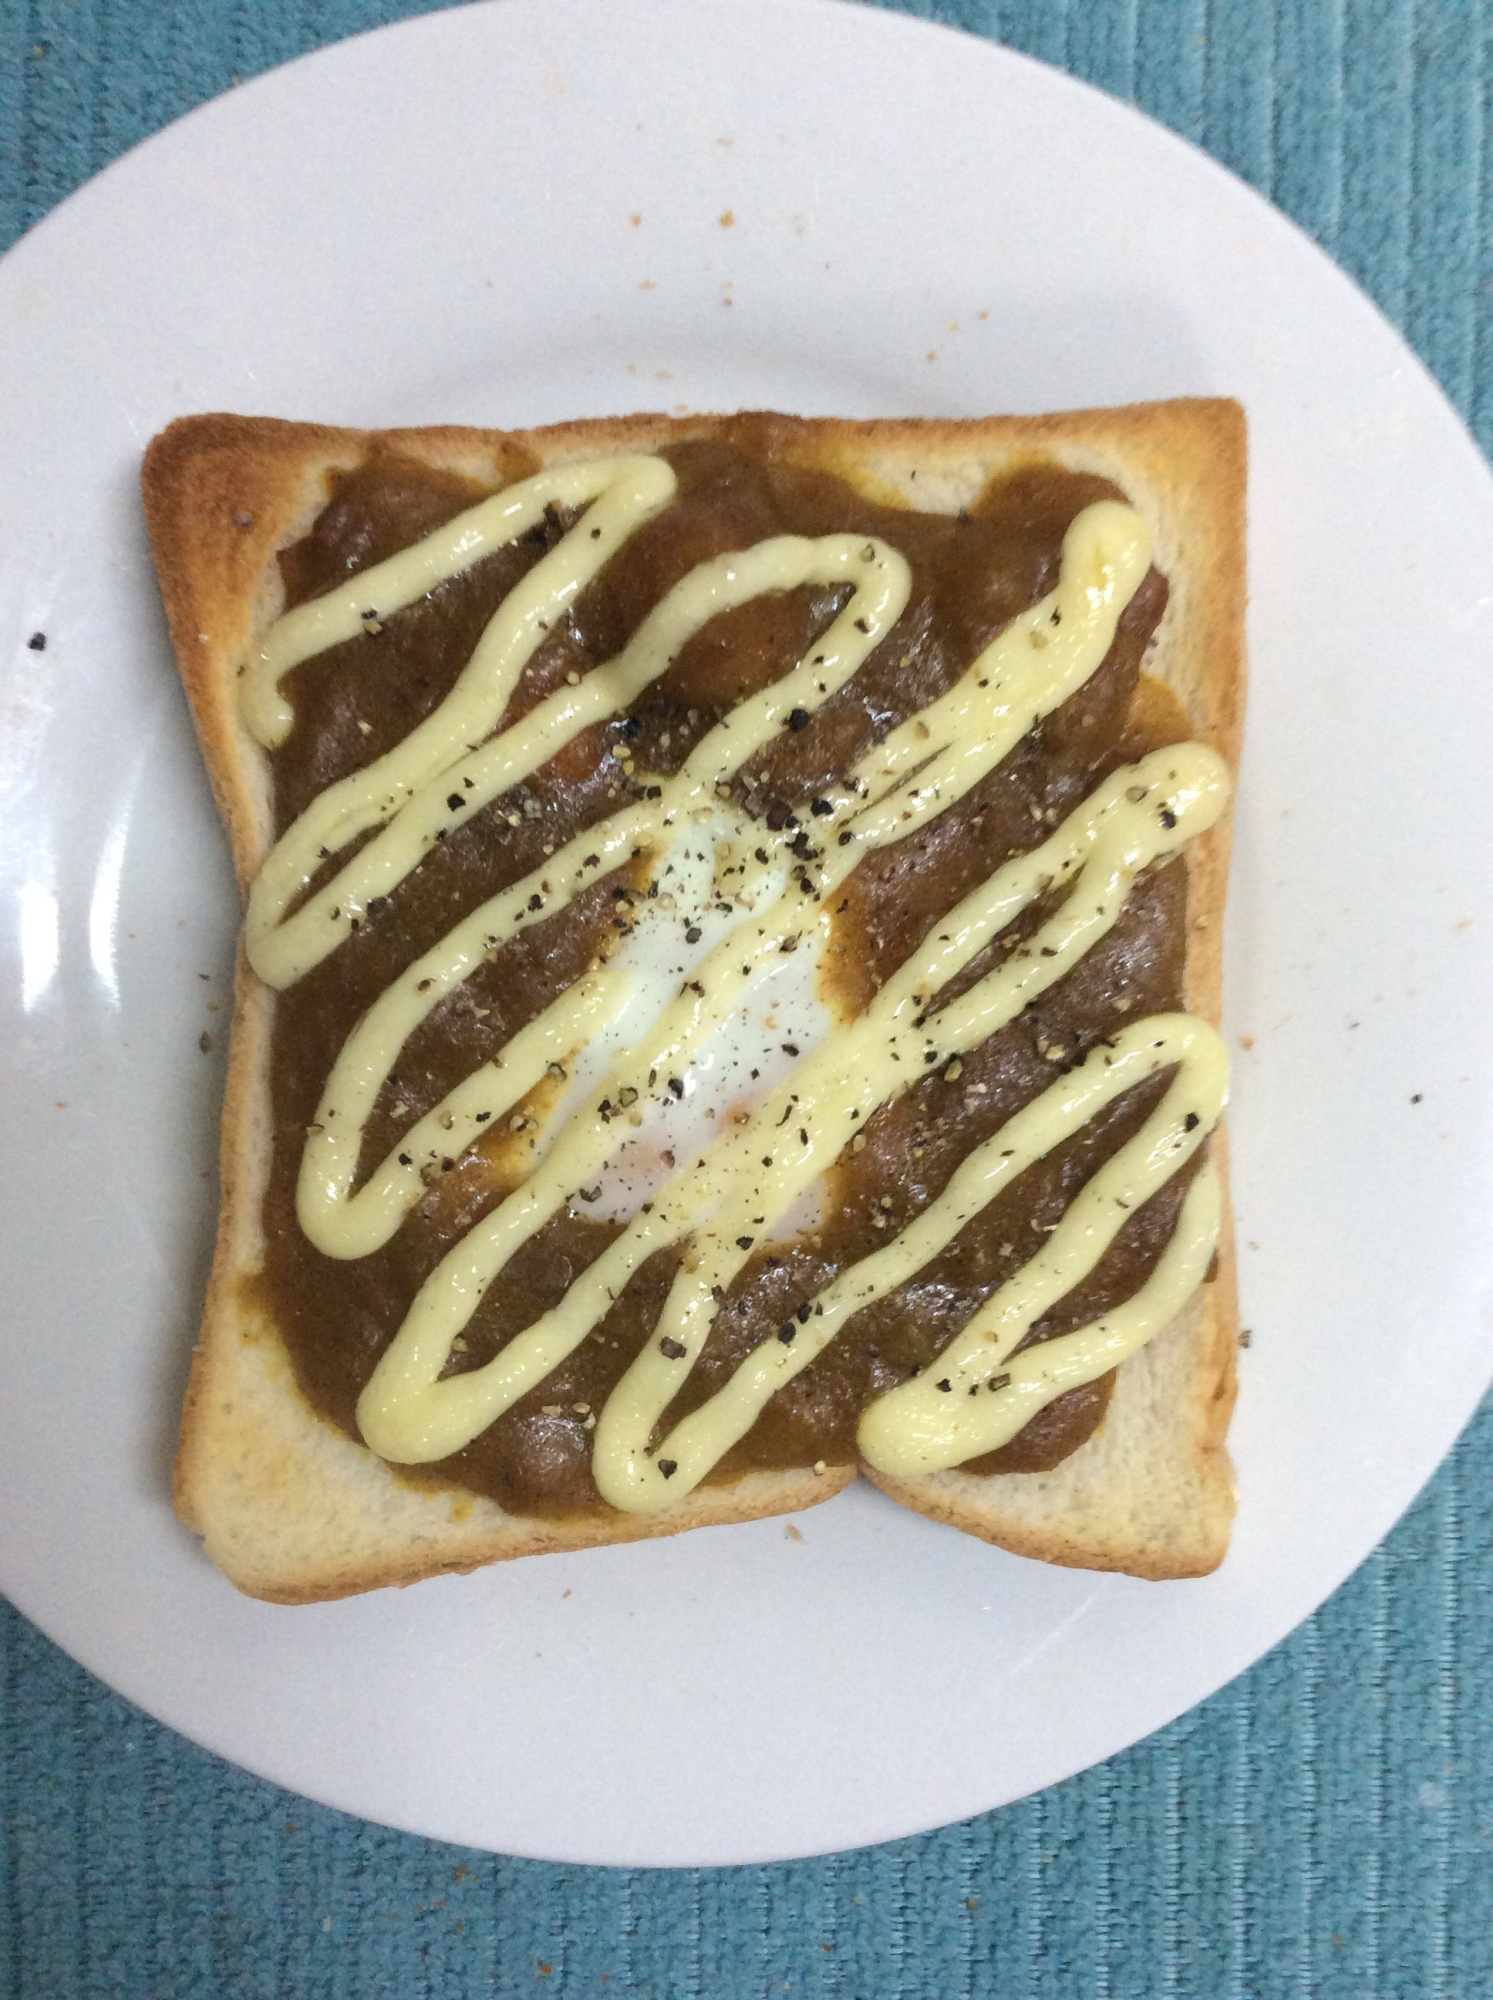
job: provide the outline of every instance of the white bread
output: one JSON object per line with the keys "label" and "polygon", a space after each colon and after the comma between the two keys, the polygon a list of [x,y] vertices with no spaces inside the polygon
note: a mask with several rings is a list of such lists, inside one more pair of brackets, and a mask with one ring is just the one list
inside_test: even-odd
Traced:
{"label": "white bread", "polygon": [[[240,1589],[284,1603],[324,1599],[525,1554],[619,1541],[801,1508],[837,1492],[854,1471],[755,1473],[728,1486],[703,1486],[678,1507],[658,1516],[594,1513],[564,1521],[518,1519],[477,1494],[415,1486],[316,1414],[299,1391],[282,1337],[245,1283],[263,1260],[262,1208],[269,1163],[268,1051],[275,999],[240,960],[223,1130],[221,1215],[217,1251],[183,1419],[176,1477],[177,1510]],[[545,464],[707,435],[733,420],[649,417],[585,422],[518,434],[446,429],[375,434],[209,415],[177,422],[151,444],[142,473],[146,512],[173,641],[242,890],[251,882],[273,835],[267,762],[237,713],[237,670],[254,638],[280,608],[277,552],[301,537],[326,501],[329,477],[379,446],[495,485]],[[959,422],[773,420],[775,446],[882,499],[894,494],[929,511],[956,511],[1003,469],[1042,457],[1114,480],[1145,518],[1171,596],[1147,667],[1186,708],[1193,735],[1236,764],[1242,713],[1244,438],[1242,415],[1232,403],[1183,401],[1118,410]],[[1123,1366],[1102,1428],[1052,1472],[978,1476],[958,1471],[876,1482],[904,1504],[1025,1555],[1158,1578],[1202,1574],[1223,1557],[1234,1504],[1223,1440],[1233,1399],[1237,1331],[1231,1242],[1226,1224],[1213,1280],[1178,1320]],[[1190,847],[1187,1006],[1216,1023],[1228,832],[1220,825]]]}

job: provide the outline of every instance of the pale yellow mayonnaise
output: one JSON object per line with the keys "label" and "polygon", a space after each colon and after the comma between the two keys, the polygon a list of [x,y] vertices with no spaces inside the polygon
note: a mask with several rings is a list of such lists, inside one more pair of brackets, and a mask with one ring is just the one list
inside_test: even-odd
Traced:
{"label": "pale yellow mayonnaise", "polygon": [[[465,918],[382,995],[349,1035],[328,1080],[302,1157],[297,1213],[309,1240],[331,1257],[362,1258],[389,1242],[439,1163],[457,1157],[542,1079],[637,1012],[636,985],[624,964],[597,967],[414,1124],[356,1189],[365,1124],[409,1034],[493,952],[622,862],[717,838],[733,879],[727,930],[675,991],[644,989],[646,1027],[543,1143],[524,1182],[447,1253],[423,1285],[357,1405],[365,1441],[388,1460],[430,1462],[460,1449],[545,1378],[593,1331],[642,1262],[663,1246],[691,1240],[656,1330],[600,1411],[593,1466],[602,1497],[626,1511],[653,1512],[689,1493],[856,1311],[902,1285],[1020,1172],[1146,1075],[1172,1070],[1168,1091],[1141,1131],[1092,1178],[1044,1246],[985,1304],[930,1370],[870,1405],[859,1426],[862,1454],[880,1472],[904,1475],[958,1464],[1004,1443],[1056,1394],[1109,1370],[1175,1316],[1204,1276],[1218,1233],[1219,1194],[1210,1166],[1195,1174],[1168,1250],[1127,1305],[1070,1334],[1014,1352],[1034,1321],[1091,1271],[1120,1225],[1201,1146],[1224,1104],[1226,1064],[1214,1031],[1185,1015],[1133,1022],[1004,1125],[911,1224],[823,1291],[792,1344],[768,1338],[705,1405],[653,1443],[732,1282],[879,1106],[1009,1022],[1111,929],[1138,874],[1217,820],[1229,796],[1226,768],[1200,744],[1170,746],[1107,778],[1039,847],[1008,862],[951,913],[857,1018],[800,1059],[789,1076],[670,1177],[556,1305],[480,1368],[441,1379],[455,1342],[509,1257],[607,1165],[650,1100],[662,1097],[786,952],[825,937],[836,891],[865,856],[926,825],[1000,764],[1024,735],[1094,674],[1151,559],[1145,527],[1127,506],[1103,501],[1084,510],[1066,534],[1057,589],[1006,627],[945,696],[889,734],[826,800],[807,862],[788,854],[787,840],[721,806],[717,791],[800,710],[811,714],[850,679],[903,613],[911,583],[905,558],[875,537],[780,537],[697,566],[659,603],[620,654],[493,734],[528,659],[608,557],[674,496],[674,473],[657,458],[617,458],[561,467],[517,484],[271,627],[244,677],[244,716],[268,748],[294,725],[279,683],[292,666],[390,616],[560,507],[585,511],[500,606],[448,699],[393,751],[323,793],[277,843],[250,895],[246,948],[262,979],[285,988],[323,961],[449,830],[550,760],[578,731],[625,712],[712,617],[761,595],[813,583],[849,591],[832,625],[782,678],[729,712],[684,765]],[[1036,935],[942,1009],[937,994],[1024,909],[1056,886],[1068,892]],[[292,909],[325,860],[376,828],[332,880]]]}

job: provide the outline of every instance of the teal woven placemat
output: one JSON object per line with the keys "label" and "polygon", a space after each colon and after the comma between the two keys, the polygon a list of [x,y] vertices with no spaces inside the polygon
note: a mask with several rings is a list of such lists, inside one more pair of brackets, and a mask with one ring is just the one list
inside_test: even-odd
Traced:
{"label": "teal woven placemat", "polygon": [[[1493,1988],[1493,1410],[1487,1408],[1402,1526],[1316,1618],[1240,1681],[1152,1740],[1044,1796],[933,1836],[808,1863],[727,1871],[605,1871],[495,1859],[359,1824],[242,1775],[170,1734],[109,1693],[0,1604],[0,2000],[225,2000],[398,2000],[628,1995],[660,2000],[1006,2000],[1267,2000],[1286,1995],[1358,2000],[1486,2000]],[[909,9],[1007,42],[1131,100],[1211,151],[1301,221],[1401,326],[1483,442],[1493,440],[1493,278],[1484,158],[1493,126],[1493,13],[1474,0],[965,0]],[[0,247],[130,143],[243,77],[345,34],[429,9],[406,0],[0,0]]]}

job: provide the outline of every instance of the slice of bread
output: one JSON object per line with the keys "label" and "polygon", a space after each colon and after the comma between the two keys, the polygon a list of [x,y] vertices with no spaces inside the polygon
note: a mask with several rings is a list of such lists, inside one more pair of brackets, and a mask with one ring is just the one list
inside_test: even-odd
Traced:
{"label": "slice of bread", "polygon": [[[1185,708],[1193,735],[1236,766],[1243,702],[1244,420],[1234,403],[1190,400],[1112,410],[958,422],[633,417],[513,433],[434,429],[373,433],[220,415],[181,419],[150,444],[142,475],[147,522],[175,649],[242,890],[247,890],[274,837],[268,761],[238,712],[239,668],[283,602],[276,554],[302,537],[325,504],[332,476],[386,450],[496,486],[543,466],[753,428],[797,464],[834,473],[873,497],[954,513],[1004,470],[1044,460],[1113,480],[1145,520],[1171,596],[1146,667]],[[854,1471],[755,1472],[728,1485],[706,1485],[661,1515],[592,1512],[567,1520],[517,1518],[477,1493],[415,1484],[317,1414],[299,1391],[286,1345],[249,1282],[264,1260],[263,1207],[270,1161],[269,1050],[276,1000],[240,957],[222,1138],[222,1203],[215,1261],[183,1418],[176,1472],[176,1509],[231,1580],[248,1593],[286,1603],[325,1599],[526,1554],[626,1540],[801,1508],[839,1491]],[[1234,1504],[1224,1438],[1233,1398],[1237,1324],[1227,1218],[1212,1279],[1179,1318],[1122,1366],[1102,1428],[1053,1471],[979,1476],[957,1470],[876,1482],[902,1503],[1027,1556],[1154,1577],[1200,1575],[1223,1557]],[[1216,1024],[1228,833],[1221,823],[1189,847],[1188,1008]]]}

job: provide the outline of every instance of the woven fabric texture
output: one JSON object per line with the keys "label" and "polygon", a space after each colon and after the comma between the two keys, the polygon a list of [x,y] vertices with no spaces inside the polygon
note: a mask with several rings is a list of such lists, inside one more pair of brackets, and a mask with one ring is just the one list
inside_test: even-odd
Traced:
{"label": "woven fabric texture", "polygon": [[[931,1836],[812,1862],[726,1871],[614,1871],[541,1865],[462,1851],[348,1820],[239,1773],[162,1729],[103,1688],[0,1604],[0,1995],[12,2000],[399,1999],[627,1994],[653,2000],[994,2000],[1275,2000],[1482,2000],[1493,1991],[1493,1409],[1488,1407],[1398,1530],[1316,1617],[1242,1679],[1157,1737],[1043,1796]],[[1486,448],[1493,439],[1493,186],[1484,164],[1493,123],[1493,14],[1478,0],[951,0],[907,9],[1007,43],[1126,98],[1203,146],[1288,211],[1360,281],[1422,355]],[[411,0],[0,0],[0,248],[127,146],[240,79],[338,37],[429,9]]]}

